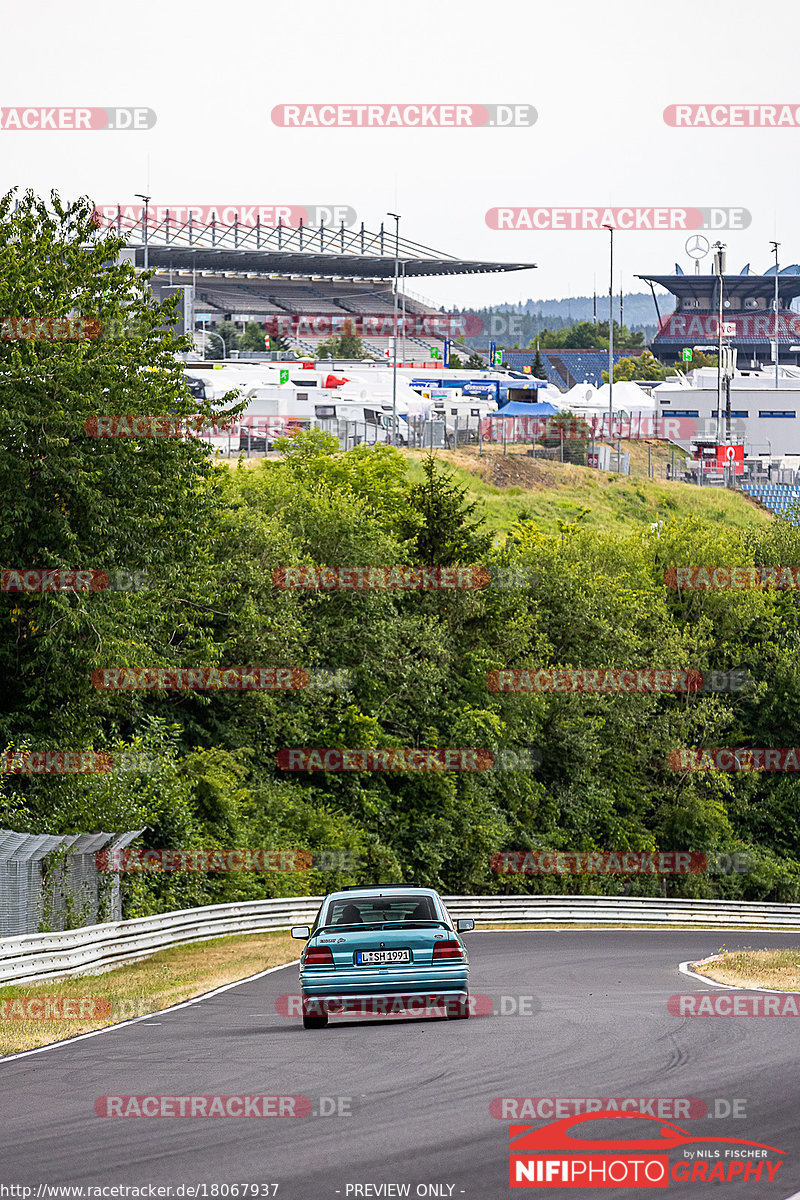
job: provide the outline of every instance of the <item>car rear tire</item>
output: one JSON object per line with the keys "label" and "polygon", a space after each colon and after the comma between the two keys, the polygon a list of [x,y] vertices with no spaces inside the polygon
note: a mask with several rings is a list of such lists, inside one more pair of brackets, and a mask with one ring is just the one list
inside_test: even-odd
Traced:
{"label": "car rear tire", "polygon": [[319,1005],[314,1005],[315,1011],[310,1013],[309,1008],[304,1002],[302,1015],[303,1019],[303,1025],[305,1029],[315,1029],[324,1028],[328,1023],[328,1015],[325,1011],[319,1012]]}
{"label": "car rear tire", "polygon": [[470,1018],[469,998],[462,1000],[449,1000],[446,1005],[446,1014],[449,1019],[466,1019]]}

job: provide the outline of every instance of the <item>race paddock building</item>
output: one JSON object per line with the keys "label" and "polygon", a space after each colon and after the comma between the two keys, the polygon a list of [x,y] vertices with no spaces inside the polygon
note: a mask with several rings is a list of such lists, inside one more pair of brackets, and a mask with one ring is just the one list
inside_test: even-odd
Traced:
{"label": "race paddock building", "polygon": [[[723,345],[736,350],[738,369],[758,370],[773,362],[773,348],[777,337],[779,363],[794,365],[800,364],[800,313],[793,311],[792,303],[800,294],[800,266],[792,265],[779,270],[777,328],[774,304],[776,275],[775,266],[761,274],[751,273],[749,264],[736,274],[702,274],[684,274],[677,263],[674,275],[637,275],[653,289],[658,331],[650,348],[662,362],[673,363],[682,359],[684,350],[702,349],[714,354],[718,350],[720,297],[722,301]],[[675,297],[676,305],[671,313],[662,313],[654,286],[663,287]]]}
{"label": "race paddock building", "polygon": [[465,315],[447,315],[408,288],[408,282],[419,278],[532,270],[536,264],[475,261],[440,252],[398,236],[395,226],[372,232],[354,223],[352,209],[338,225],[306,225],[304,209],[291,210],[299,224],[263,224],[258,210],[240,210],[222,210],[228,221],[219,221],[216,210],[150,206],[101,205],[95,209],[99,228],[113,227],[127,238],[127,255],[137,268],[156,268],[150,287],[157,298],[179,291],[181,330],[201,333],[219,348],[221,338],[212,336],[221,321],[233,321],[241,330],[254,321],[301,357],[313,357],[319,343],[348,331],[360,335],[367,356],[384,363],[393,358],[395,283],[397,277],[398,362],[435,369],[445,366],[446,346],[467,332]]}

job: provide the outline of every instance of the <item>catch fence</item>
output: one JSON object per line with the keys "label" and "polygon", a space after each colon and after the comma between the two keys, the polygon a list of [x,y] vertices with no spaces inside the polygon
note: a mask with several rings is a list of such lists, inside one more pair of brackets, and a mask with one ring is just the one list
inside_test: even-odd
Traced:
{"label": "catch fence", "polygon": [[99,874],[95,864],[95,853],[101,849],[117,849],[128,846],[143,830],[115,834],[104,832],[63,836],[42,834],[27,834],[0,829],[0,935],[4,938],[31,934],[49,930],[61,930],[121,919],[119,875]]}

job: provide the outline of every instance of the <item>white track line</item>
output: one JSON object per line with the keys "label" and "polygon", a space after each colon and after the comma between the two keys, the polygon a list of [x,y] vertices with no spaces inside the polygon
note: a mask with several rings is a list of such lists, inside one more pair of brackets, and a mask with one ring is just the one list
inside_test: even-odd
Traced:
{"label": "white track line", "polygon": [[277,971],[299,964],[300,960],[296,959],[222,986],[178,1004],[133,1018],[39,1047],[0,1057],[0,1066],[9,1062],[65,1046],[78,1041],[97,1036],[141,1022],[152,1020],[153,1016],[176,1011],[186,1008],[249,982],[257,980]]}

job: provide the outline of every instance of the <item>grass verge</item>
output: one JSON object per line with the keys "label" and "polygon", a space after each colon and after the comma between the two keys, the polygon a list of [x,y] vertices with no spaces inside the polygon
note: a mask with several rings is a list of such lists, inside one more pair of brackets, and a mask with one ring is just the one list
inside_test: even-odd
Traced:
{"label": "grass verge", "polygon": [[714,981],[746,988],[761,988],[783,990],[793,992],[800,991],[800,949],[764,950],[729,952],[723,951],[723,959],[693,969]]}
{"label": "grass verge", "polygon": [[[299,943],[284,931],[222,937],[163,950],[139,962],[122,965],[99,975],[70,976],[39,983],[0,986],[0,1054],[4,1055],[44,1045],[138,1016],[153,1013],[224,985],[298,958]],[[42,1005],[28,1003],[32,1000],[42,1000]]]}
{"label": "grass verge", "polygon": [[[452,469],[459,483],[468,488],[469,499],[476,499],[490,531],[501,538],[515,521],[533,521],[545,532],[558,533],[558,521],[574,521],[587,509],[583,524],[606,529],[630,529],[658,521],[692,515],[739,528],[763,526],[775,518],[740,493],[727,490],[650,478],[646,476],[647,446],[630,442],[622,447],[644,458],[644,474],[625,476],[575,465],[527,457],[519,446],[504,457],[501,447],[484,448],[483,457],[474,449],[435,452],[438,459]],[[413,483],[421,480],[423,451],[406,451],[409,481]],[[653,463],[665,457],[667,451],[659,448]]]}

